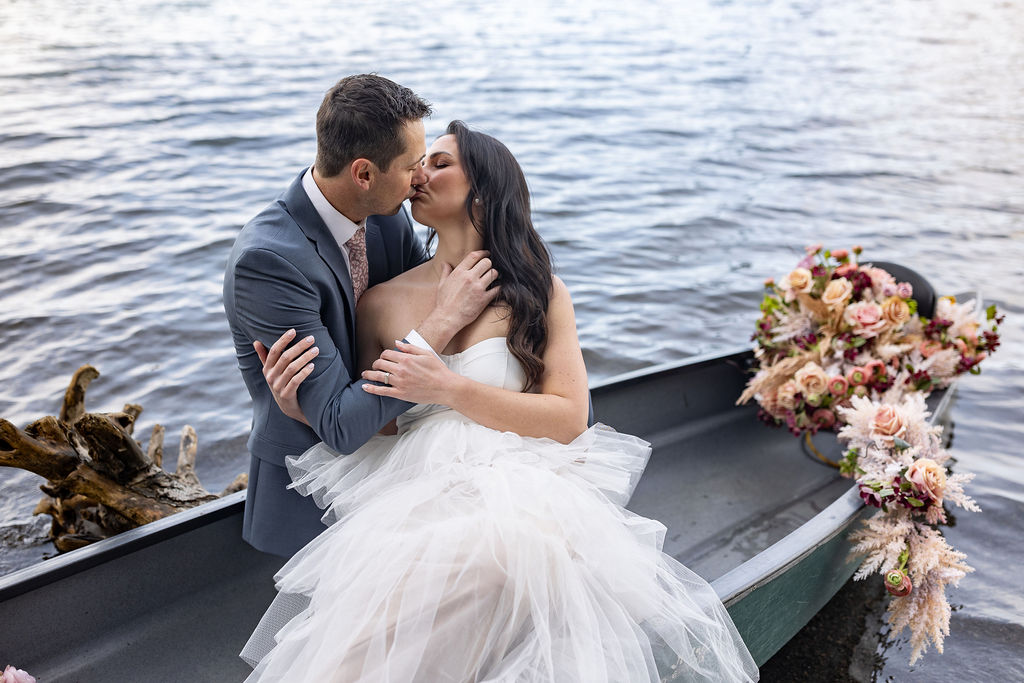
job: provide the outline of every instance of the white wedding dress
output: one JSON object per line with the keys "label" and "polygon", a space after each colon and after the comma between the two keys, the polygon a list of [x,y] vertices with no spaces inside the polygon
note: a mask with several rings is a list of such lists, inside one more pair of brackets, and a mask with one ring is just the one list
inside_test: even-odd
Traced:
{"label": "white wedding dress", "polygon": [[[418,405],[399,418],[399,436],[376,436],[352,455],[340,456],[322,444],[287,462],[295,487],[324,507],[329,527],[289,561],[276,576],[279,593],[240,656],[256,668],[246,681],[305,683],[462,683],[471,682],[633,683],[643,681],[756,681],[757,668],[711,586],[661,551],[665,526],[623,509],[650,456],[648,443],[597,424],[568,445],[488,429],[441,405]],[[490,338],[444,360],[455,372],[489,384],[522,391],[525,374],[502,338]]]}

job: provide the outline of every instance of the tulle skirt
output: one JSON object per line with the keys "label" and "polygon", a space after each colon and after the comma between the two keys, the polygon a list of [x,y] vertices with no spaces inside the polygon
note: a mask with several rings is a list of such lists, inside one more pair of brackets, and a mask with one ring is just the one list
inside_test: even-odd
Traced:
{"label": "tulle skirt", "polygon": [[241,654],[255,669],[247,681],[416,683],[529,682],[747,681],[757,679],[757,670],[720,600],[706,582],[661,551],[665,526],[623,509],[651,453],[648,443],[597,424],[568,445],[494,431],[450,413],[429,416],[398,437],[377,436],[351,456],[340,456],[321,444],[287,462],[295,487],[324,507],[328,528],[292,558],[275,577],[279,593]]}

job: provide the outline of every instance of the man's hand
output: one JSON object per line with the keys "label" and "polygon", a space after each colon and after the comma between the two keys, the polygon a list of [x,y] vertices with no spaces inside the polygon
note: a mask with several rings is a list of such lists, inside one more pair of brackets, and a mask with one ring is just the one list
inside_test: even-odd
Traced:
{"label": "man's hand", "polygon": [[429,351],[400,341],[395,341],[397,350],[385,350],[373,364],[372,369],[362,372],[362,379],[380,384],[364,384],[363,389],[369,393],[396,398],[413,403],[424,404],[434,403],[451,406],[457,384],[462,378],[447,367],[439,358]]}
{"label": "man's hand", "polygon": [[307,378],[314,368],[312,361],[319,353],[319,348],[313,345],[315,338],[308,336],[289,347],[296,334],[294,328],[281,336],[268,351],[260,341],[254,342],[254,348],[263,365],[263,374],[278,406],[285,415],[309,426],[309,424],[300,407],[297,398],[297,387]]}
{"label": "man's hand", "polygon": [[415,327],[421,336],[437,351],[441,351],[456,333],[475,320],[498,295],[501,288],[492,285],[498,278],[498,272],[491,267],[488,251],[472,251],[453,269],[446,263],[442,265],[442,275],[438,286],[435,307],[425,320]]}

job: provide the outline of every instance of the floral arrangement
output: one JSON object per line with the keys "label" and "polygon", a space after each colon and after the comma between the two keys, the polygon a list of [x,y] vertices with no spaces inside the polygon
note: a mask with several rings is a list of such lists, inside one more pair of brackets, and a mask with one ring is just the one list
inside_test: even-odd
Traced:
{"label": "floral arrangement", "polygon": [[856,479],[863,501],[882,510],[851,535],[855,555],[865,556],[855,580],[880,572],[891,595],[888,614],[893,636],[909,628],[912,665],[932,642],[940,653],[951,613],[944,588],[974,570],[965,563],[966,556],[947,545],[938,526],[946,522],[946,503],[972,511],[981,510],[962,488],[974,475],[949,473],[945,465],[951,457],[941,446],[941,427],[930,426],[924,398],[934,389],[947,387],[959,374],[980,372],[980,363],[999,346],[998,325],[1004,320],[991,305],[980,322],[975,302],[957,303],[951,296],[938,299],[932,319],[919,316],[911,283],[899,282],[886,270],[858,262],[861,247],[828,251],[817,245],[808,248],[804,260],[778,283],[768,279],[754,336],[758,369],[738,402],[759,401],[759,419],[807,438],[820,430],[835,430],[846,451],[838,466],[842,475]]}
{"label": "floral arrangement", "polygon": [[0,683],[36,683],[36,679],[25,671],[8,664],[0,676]]}

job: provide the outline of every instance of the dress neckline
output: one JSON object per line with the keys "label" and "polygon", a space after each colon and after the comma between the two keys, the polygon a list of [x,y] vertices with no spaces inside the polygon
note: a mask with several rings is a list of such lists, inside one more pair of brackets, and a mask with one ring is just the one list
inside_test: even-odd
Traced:
{"label": "dress neckline", "polygon": [[450,354],[437,354],[443,358],[451,358],[461,356],[472,350],[473,350],[487,343],[492,343],[500,340],[504,345],[507,341],[507,337],[503,336],[492,337],[486,338],[471,345],[462,351]]}

